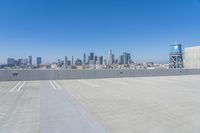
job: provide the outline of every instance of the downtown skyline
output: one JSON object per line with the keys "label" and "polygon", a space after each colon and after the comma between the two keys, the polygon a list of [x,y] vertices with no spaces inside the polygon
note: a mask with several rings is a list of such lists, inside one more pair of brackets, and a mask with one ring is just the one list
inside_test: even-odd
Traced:
{"label": "downtown skyline", "polygon": [[[128,59],[130,59],[130,61],[133,61],[131,57],[134,57],[130,55],[132,54],[131,53],[123,52],[118,56],[114,53],[113,54],[112,49],[110,49],[107,55],[108,56],[98,55],[93,52],[88,53],[84,53],[83,52],[82,57],[69,56],[65,55],[64,57],[57,58],[57,59],[51,62],[46,62],[42,60],[44,60],[43,57],[38,56],[36,57],[30,55],[26,57],[17,57],[19,58],[13,57],[9,57],[6,59],[6,63],[2,64],[2,65],[6,65],[16,64],[17,66],[21,64],[26,65],[34,65],[49,64],[53,64],[55,63],[60,64],[60,63],[64,65],[68,65],[68,60],[69,62],[69,64],[72,65],[76,64],[76,61],[80,61],[82,65],[87,64],[106,64],[110,65],[115,64],[119,64],[115,61],[119,61],[121,57],[122,58],[126,58],[123,56],[127,56],[127,60],[123,63],[123,59],[118,63],[121,64],[128,64]],[[14,66],[16,65],[12,65]]]}

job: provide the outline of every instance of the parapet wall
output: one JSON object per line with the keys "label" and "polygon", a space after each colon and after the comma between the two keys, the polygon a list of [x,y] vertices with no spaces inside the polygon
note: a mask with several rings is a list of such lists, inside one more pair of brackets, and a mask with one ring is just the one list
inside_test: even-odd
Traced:
{"label": "parapet wall", "polygon": [[[0,81],[19,81],[38,80],[56,80],[75,79],[86,79],[105,78],[111,78],[130,77],[142,77],[161,76],[168,76],[183,75],[187,75],[200,74],[200,69],[155,69],[151,70],[0,70]],[[15,76],[14,72],[18,72],[17,73]]]}

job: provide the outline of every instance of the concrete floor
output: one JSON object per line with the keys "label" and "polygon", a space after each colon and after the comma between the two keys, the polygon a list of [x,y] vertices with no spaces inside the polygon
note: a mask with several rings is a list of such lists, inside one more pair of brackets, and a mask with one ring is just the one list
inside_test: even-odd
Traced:
{"label": "concrete floor", "polygon": [[102,133],[106,132],[117,133],[200,133],[200,75],[194,75],[192,76],[151,77],[135,78],[103,79],[79,80],[45,81],[7,82],[0,82],[0,133],[65,133],[63,132],[72,133]]}

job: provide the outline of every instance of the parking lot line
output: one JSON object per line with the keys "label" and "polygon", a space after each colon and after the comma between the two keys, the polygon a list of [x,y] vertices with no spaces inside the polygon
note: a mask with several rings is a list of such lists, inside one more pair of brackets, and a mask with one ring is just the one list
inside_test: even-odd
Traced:
{"label": "parking lot line", "polygon": [[102,80],[110,83],[115,84],[126,86],[130,85],[129,84],[124,82],[115,81],[111,79],[107,80],[108,79],[102,79]]}
{"label": "parking lot line", "polygon": [[21,84],[21,81],[19,81],[9,92],[11,93],[12,92]]}
{"label": "parking lot line", "polygon": [[93,87],[99,87],[99,85],[92,83],[89,82],[85,80],[76,80],[79,82],[88,86]]}
{"label": "parking lot line", "polygon": [[55,91],[56,89],[56,88],[54,84],[51,82],[53,81],[49,81],[49,82],[53,88]]}
{"label": "parking lot line", "polygon": [[19,92],[26,82],[25,80],[18,89],[17,91]]}
{"label": "parking lot line", "polygon": [[55,86],[57,86],[57,88],[61,90],[62,89],[59,84],[55,81],[53,79],[53,84],[54,82]]}

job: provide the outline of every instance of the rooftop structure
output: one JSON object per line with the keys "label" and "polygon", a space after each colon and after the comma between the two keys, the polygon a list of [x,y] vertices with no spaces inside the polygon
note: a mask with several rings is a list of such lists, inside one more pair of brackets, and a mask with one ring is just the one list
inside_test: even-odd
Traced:
{"label": "rooftop structure", "polygon": [[191,47],[185,48],[184,53],[184,68],[190,69],[193,68],[200,68],[200,46],[195,46],[197,47]]}
{"label": "rooftop structure", "polygon": [[181,44],[173,44],[175,45],[171,45],[170,48],[170,52],[169,56],[170,60],[170,68],[176,69],[177,68],[183,68],[183,59],[182,54],[183,56],[182,52],[182,48]]}

